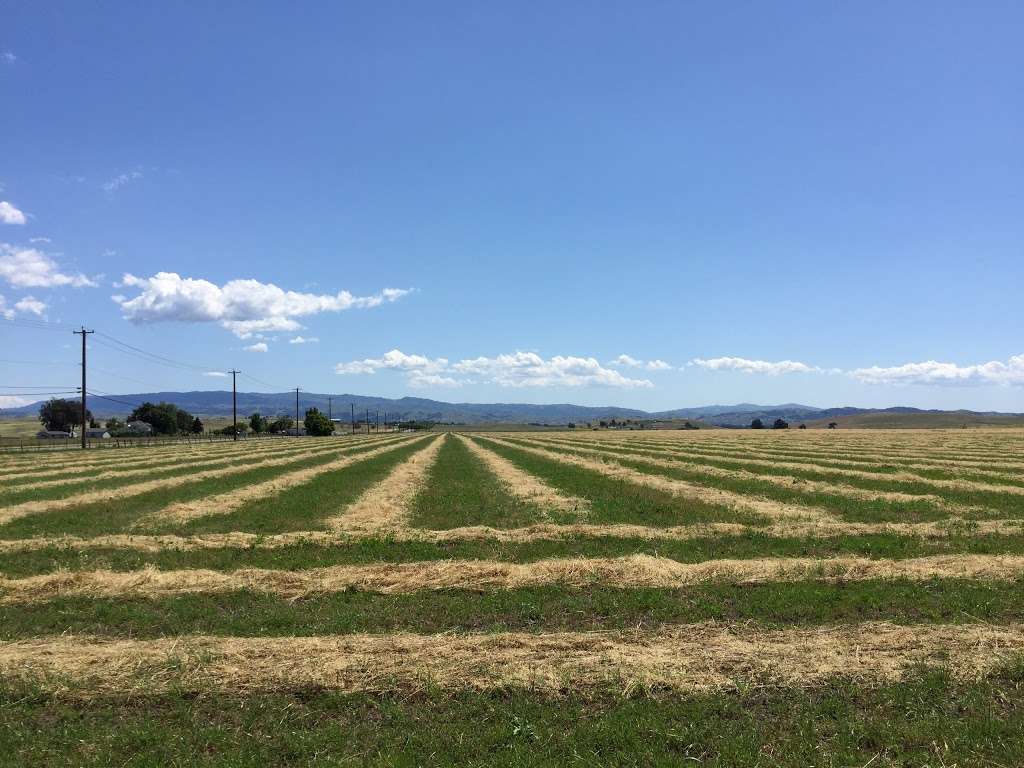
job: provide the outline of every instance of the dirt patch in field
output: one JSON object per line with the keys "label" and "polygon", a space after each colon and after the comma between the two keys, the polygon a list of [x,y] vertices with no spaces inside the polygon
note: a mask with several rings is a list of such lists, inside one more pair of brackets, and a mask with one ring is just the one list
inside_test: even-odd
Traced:
{"label": "dirt patch in field", "polygon": [[406,529],[408,525],[408,509],[413,499],[426,482],[427,476],[436,459],[446,437],[432,439],[426,447],[409,457],[380,482],[370,488],[358,499],[340,514],[327,520],[328,527],[337,531],[385,534]]}
{"label": "dirt patch in field", "polygon": [[514,686],[552,693],[657,686],[684,692],[730,690],[739,684],[809,686],[840,677],[860,682],[892,682],[921,667],[946,669],[958,679],[976,679],[1024,655],[1024,632],[1020,625],[899,625],[872,623],[805,629],[764,630],[752,625],[706,623],[678,626],[660,631],[460,634],[424,635],[406,634],[276,638],[191,636],[152,640],[111,640],[63,636],[0,644],[0,676],[78,697],[174,690],[268,691],[315,687],[344,691],[390,692],[431,687],[447,690],[484,690]]}
{"label": "dirt patch in field", "polygon": [[299,571],[244,569],[229,572],[200,569],[161,571],[153,567],[127,572],[103,571],[66,571],[18,579],[0,578],[0,603],[34,603],[62,597],[105,598],[128,597],[156,598],[170,595],[227,592],[245,590],[292,598],[354,590],[390,594],[444,589],[505,590],[535,586],[643,588],[673,589],[708,582],[740,584],[803,581],[845,582],[884,579],[926,580],[940,578],[1010,581],[1024,577],[1024,557],[1004,555],[944,555],[898,560],[855,557],[722,559],[689,564],[645,554],[614,558],[569,558],[520,563],[473,560],[458,560],[326,567]]}
{"label": "dirt patch in field", "polygon": [[585,519],[589,510],[589,502],[581,498],[563,494],[529,473],[523,471],[501,456],[485,448],[475,441],[462,435],[457,435],[467,449],[480,459],[485,465],[499,480],[510,494],[529,503],[536,505],[542,510],[553,510],[574,515],[580,519]]}

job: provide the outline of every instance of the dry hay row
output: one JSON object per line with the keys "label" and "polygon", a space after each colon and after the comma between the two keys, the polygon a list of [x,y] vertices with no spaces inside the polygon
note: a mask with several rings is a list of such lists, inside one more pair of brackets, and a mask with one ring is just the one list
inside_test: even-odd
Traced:
{"label": "dry hay row", "polygon": [[[901,492],[866,489],[838,483],[809,480],[789,475],[763,474],[745,470],[726,469],[683,459],[667,459],[635,454],[626,454],[614,448],[584,448],[576,444],[556,443],[544,440],[544,444],[607,457],[639,461],[652,466],[670,469],[685,469],[718,478],[768,483],[794,491],[825,494],[866,501],[882,501],[905,502],[926,501],[951,514],[962,514],[970,510],[966,506],[952,503],[941,497],[929,494],[913,494]],[[531,441],[532,445],[542,441]]]}
{"label": "dry hay row", "polygon": [[230,442],[210,444],[183,445],[172,448],[168,447],[99,449],[94,453],[68,450],[69,457],[38,456],[29,470],[22,465],[7,472],[0,473],[0,479],[16,479],[24,477],[54,475],[62,472],[116,466],[126,463],[138,464],[145,463],[171,462],[180,458],[202,455],[243,455],[247,452],[258,452],[280,450],[284,447],[293,447],[306,440],[293,438],[273,439],[275,440]]}
{"label": "dry hay row", "polygon": [[1024,578],[1024,556],[957,554],[895,560],[858,557],[718,559],[689,564],[644,554],[613,558],[561,558],[522,563],[476,560],[457,560],[325,567],[299,571],[244,569],[228,572],[200,569],[161,571],[153,567],[132,571],[64,571],[18,579],[0,578],[0,604],[30,604],[61,598],[157,598],[176,595],[223,593],[243,590],[293,599],[352,590],[388,594],[453,589],[498,591],[540,586],[674,589],[697,584],[712,583],[742,584],[814,581],[831,583],[876,580],[969,579],[991,581],[1012,581]]}
{"label": "dry hay row", "polygon": [[[170,489],[209,479],[224,477],[243,473],[255,469],[271,468],[288,464],[298,460],[294,455],[256,461],[245,465],[214,469],[136,483],[120,487],[90,491],[87,497],[74,496],[55,499],[48,499],[25,502],[0,508],[0,525],[6,524],[14,520],[30,515],[44,513],[59,509],[141,495],[156,490]],[[338,446],[337,453],[343,453],[362,446]],[[322,452],[317,452],[318,456],[328,454],[335,449]]]}
{"label": "dry hay row", "polygon": [[705,503],[723,506],[735,510],[764,516],[771,520],[787,519],[796,520],[831,520],[835,517],[821,509],[751,497],[741,494],[640,472],[607,459],[591,460],[539,447],[533,447],[517,442],[513,443],[500,438],[488,437],[492,442],[553,461],[574,466],[637,485],[646,486]]}
{"label": "dry hay row", "polygon": [[327,520],[327,525],[331,530],[365,534],[380,533],[392,533],[408,528],[408,509],[414,497],[424,487],[429,473],[447,436],[431,439],[427,446],[414,454],[396,467],[382,480],[367,490],[355,501],[339,514]]}
{"label": "dry hay row", "polygon": [[734,452],[750,450],[811,453],[815,456],[858,459],[902,460],[907,458],[957,462],[963,460],[985,466],[1007,462],[1012,466],[1018,466],[1024,445],[1019,449],[1007,444],[1003,436],[998,436],[1006,447],[997,450],[990,443],[985,450],[968,450],[959,445],[944,447],[928,444],[926,448],[918,445],[903,446],[875,441],[861,445],[852,445],[844,438],[834,437],[823,443],[810,443],[803,440],[763,441],[745,431],[742,438],[693,440],[686,437],[652,438],[653,432],[643,431],[642,436],[633,437],[623,433],[616,433],[610,437],[581,433],[577,438],[599,442],[644,442],[652,444],[675,445],[696,449],[719,450]]}
{"label": "dry hay row", "polygon": [[[65,477],[69,473],[89,470],[108,471],[119,467],[140,468],[144,467],[157,468],[164,466],[171,467],[188,462],[199,461],[227,461],[233,458],[242,458],[250,456],[263,456],[301,450],[309,445],[312,440],[303,438],[295,439],[283,438],[271,441],[266,440],[258,444],[246,443],[228,443],[232,447],[222,447],[218,445],[194,447],[174,452],[161,451],[159,456],[154,456],[145,451],[111,451],[114,456],[98,461],[73,462],[59,467],[43,466],[35,470],[14,473],[0,476],[0,482],[7,480],[43,480],[55,477]],[[344,442],[352,442],[346,438]]]}
{"label": "dry hay row", "polygon": [[19,484],[6,489],[12,492],[17,492],[75,484],[86,484],[102,480],[135,477],[165,470],[188,469],[200,470],[228,466],[232,463],[250,459],[257,459],[268,455],[279,456],[292,456],[296,458],[354,446],[354,443],[312,444],[296,445],[271,450],[250,453],[241,452],[213,457],[198,457],[188,461],[162,462],[158,464],[129,464],[122,470],[107,470],[84,477],[64,477]]}
{"label": "dry hay row", "polygon": [[48,637],[0,644],[0,678],[75,697],[180,691],[256,692],[316,687],[334,690],[378,692],[429,688],[484,690],[515,686],[553,693],[608,688],[662,687],[686,692],[736,689],[737,684],[811,686],[839,677],[860,682],[896,681],[919,668],[945,669],[957,679],[975,680],[1018,661],[1024,653],[1024,629],[1019,625],[896,625],[882,621],[850,625],[768,630],[745,624],[697,623],[647,631],[593,632],[351,635],[283,638],[191,636],[145,640],[104,639],[81,636]]}
{"label": "dry hay row", "polygon": [[[857,523],[838,521],[785,521],[766,526],[755,526],[738,523],[704,523],[685,526],[655,527],[636,524],[560,524],[544,523],[509,529],[478,525],[439,530],[400,528],[388,534],[390,539],[399,542],[449,543],[479,541],[513,544],[598,538],[634,539],[648,541],[683,541],[755,534],[765,538],[831,539],[854,536],[889,535],[928,540],[947,540],[953,536],[1024,536],[1024,520],[967,521],[953,518],[944,521],[919,523]],[[90,537],[66,536],[0,540],[0,553],[8,554],[53,549],[84,551],[96,549],[123,549],[148,553],[226,549],[273,549],[301,545],[331,547],[348,545],[376,535],[372,532],[366,533],[310,530],[268,535],[240,531],[191,535],[163,534],[113,534]]]}
{"label": "dry hay row", "polygon": [[[750,445],[727,448],[700,446],[662,440],[597,440],[584,438],[561,438],[562,442],[648,450],[704,458],[729,458],[741,454],[746,457],[761,457],[767,461],[782,460],[807,460],[819,465],[823,462],[841,465],[840,468],[864,468],[869,469],[873,466],[899,466],[907,469],[930,470],[947,470],[955,472],[964,472],[1002,479],[1020,479],[1019,471],[1024,469],[1024,462],[998,463],[990,461],[974,461],[958,459],[928,459],[903,455],[891,457],[875,454],[854,457],[846,454],[825,454],[808,451],[772,451]],[[559,438],[537,435],[538,439],[557,442]]]}
{"label": "dry hay row", "polygon": [[[838,478],[855,478],[879,481],[896,481],[911,482],[930,486],[937,489],[947,489],[961,491],[975,491],[1011,495],[1024,495],[1024,486],[1015,486],[990,484],[973,481],[936,479],[905,472],[882,474],[861,470],[829,468],[814,464],[776,461],[773,466],[782,470],[810,471]],[[728,459],[734,463],[750,465],[763,465],[765,461],[737,456]],[[527,441],[533,444],[539,444],[539,440],[533,438]],[[517,444],[508,444],[512,447],[522,447]]]}
{"label": "dry hay row", "polygon": [[518,468],[511,462],[464,435],[458,435],[458,439],[473,453],[502,484],[506,491],[518,499],[537,506],[542,511],[551,510],[574,515],[578,519],[585,519],[591,506],[588,500],[579,497],[563,494],[540,479]]}
{"label": "dry hay row", "polygon": [[388,441],[383,445],[352,455],[347,455],[326,463],[281,474],[262,482],[193,500],[174,503],[141,517],[132,528],[137,530],[169,524],[182,524],[198,518],[230,514],[251,502],[275,496],[287,490],[310,482],[322,475],[340,470],[361,462],[370,460],[384,453],[400,449],[411,442],[417,442],[423,438]]}

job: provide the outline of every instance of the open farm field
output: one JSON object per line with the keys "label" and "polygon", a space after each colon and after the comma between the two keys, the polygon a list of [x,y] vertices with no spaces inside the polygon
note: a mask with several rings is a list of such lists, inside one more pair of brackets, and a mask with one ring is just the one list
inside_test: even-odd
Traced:
{"label": "open farm field", "polygon": [[0,456],[0,765],[399,765],[1012,766],[1024,761],[1024,429],[882,430],[424,432]]}

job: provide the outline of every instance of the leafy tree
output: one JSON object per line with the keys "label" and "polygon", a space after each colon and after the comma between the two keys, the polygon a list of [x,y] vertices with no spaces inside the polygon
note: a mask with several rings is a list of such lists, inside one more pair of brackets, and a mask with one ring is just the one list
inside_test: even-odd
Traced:
{"label": "leafy tree", "polygon": [[316,436],[328,436],[333,434],[334,426],[328,417],[316,408],[312,407],[306,411],[304,422],[307,435]]}
{"label": "leafy tree", "polygon": [[837,424],[836,422],[831,422],[827,425],[829,429],[836,429],[838,425]]}
{"label": "leafy tree", "polygon": [[800,424],[799,427],[799,429],[804,430],[808,429],[807,428],[806,424]]}
{"label": "leafy tree", "polygon": [[105,422],[105,427],[111,434],[122,431],[125,427],[124,423],[116,417],[112,417]]}
{"label": "leafy tree", "polygon": [[753,429],[764,429],[764,424],[759,418],[755,418],[751,423],[750,428]]}
{"label": "leafy tree", "polygon": [[129,417],[129,421],[140,421],[150,424],[155,434],[173,435],[182,432],[191,432],[193,423],[193,416],[187,412],[170,403],[163,402],[156,404],[146,402],[134,409]]}
{"label": "leafy tree", "polygon": [[[39,415],[39,420],[47,430],[56,431],[68,431],[81,423],[81,401],[60,398],[50,400],[40,406]],[[90,411],[86,409],[86,418],[88,422],[93,422],[93,417]]]}
{"label": "leafy tree", "polygon": [[261,433],[267,431],[269,424],[268,420],[258,413],[253,413],[249,418],[250,429],[255,433]]}
{"label": "leafy tree", "polygon": [[285,432],[293,428],[294,423],[291,417],[282,414],[269,424],[267,428],[269,432],[277,434]]}
{"label": "leafy tree", "polygon": [[194,434],[200,434],[204,431],[204,427],[203,423],[198,416],[193,419],[190,430]]}
{"label": "leafy tree", "polygon": [[777,418],[774,422],[772,428],[777,430],[784,429],[788,429],[789,425],[786,421],[781,418]]}

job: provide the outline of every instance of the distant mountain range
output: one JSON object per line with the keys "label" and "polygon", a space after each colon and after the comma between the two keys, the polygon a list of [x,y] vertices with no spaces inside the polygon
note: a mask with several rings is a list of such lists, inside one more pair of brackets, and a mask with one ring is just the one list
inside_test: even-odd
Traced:
{"label": "distant mountain range", "polygon": [[[845,407],[823,409],[799,404],[763,405],[746,403],[731,405],[713,405],[654,412],[611,406],[597,407],[568,404],[456,403],[409,397],[394,399],[345,394],[334,395],[300,392],[299,401],[300,413],[312,406],[347,421],[353,409],[357,419],[376,412],[387,413],[389,420],[421,420],[461,424],[483,424],[504,423],[557,425],[571,422],[584,424],[608,419],[659,420],[696,420],[722,427],[745,427],[758,417],[768,426],[778,417],[794,424],[874,414],[958,414],[966,419],[1018,417],[1023,415],[989,412],[925,410],[907,407],[872,409]],[[199,416],[224,416],[232,414],[231,391],[206,391],[172,392],[168,391],[119,395],[106,399],[90,395],[89,408],[96,417],[124,416],[132,410],[133,405],[145,402],[169,402]],[[270,415],[295,412],[295,394],[238,392],[238,413],[246,416],[254,412]],[[38,413],[39,402],[28,405],[0,410],[6,416],[33,416]]]}

